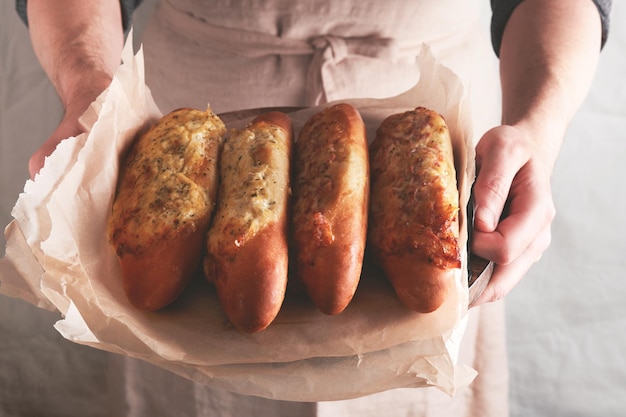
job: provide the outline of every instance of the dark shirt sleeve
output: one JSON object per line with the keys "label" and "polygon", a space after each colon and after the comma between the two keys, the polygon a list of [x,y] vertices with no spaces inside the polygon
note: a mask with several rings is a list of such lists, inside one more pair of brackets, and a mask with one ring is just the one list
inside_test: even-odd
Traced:
{"label": "dark shirt sleeve", "polygon": [[[499,57],[502,36],[507,22],[513,11],[523,0],[491,0],[492,17],[491,24],[491,38],[494,51]],[[601,44],[603,47],[607,39],[609,31],[609,20],[612,4],[612,0],[592,0],[597,7],[601,20],[602,25]]]}
{"label": "dark shirt sleeve", "polygon": [[[132,16],[135,9],[141,4],[142,0],[120,0],[122,19],[123,28],[125,34],[129,31],[132,21]],[[28,25],[27,8],[27,0],[16,0],[16,9],[17,13],[25,24]]]}

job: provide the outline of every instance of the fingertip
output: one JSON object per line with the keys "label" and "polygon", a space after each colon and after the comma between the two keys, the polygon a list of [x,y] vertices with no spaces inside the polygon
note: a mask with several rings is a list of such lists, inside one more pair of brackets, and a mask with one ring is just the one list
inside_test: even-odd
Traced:
{"label": "fingertip", "polygon": [[33,154],[30,159],[28,165],[29,176],[31,180],[34,180],[36,176],[39,172],[43,166],[44,161],[45,157],[43,159],[39,153]]}
{"label": "fingertip", "polygon": [[492,276],[492,278],[483,291],[469,306],[470,309],[482,305],[498,301],[505,297],[509,290],[503,288]]}
{"label": "fingertip", "polygon": [[492,210],[485,206],[477,206],[474,212],[474,225],[475,229],[482,232],[489,233],[495,231],[497,224],[497,216]]}
{"label": "fingertip", "polygon": [[481,306],[481,305],[486,304],[490,301],[490,295],[488,294],[487,293],[489,289],[489,285],[487,283],[487,285],[479,295],[475,297],[475,299],[471,301],[471,302],[468,307],[470,309]]}

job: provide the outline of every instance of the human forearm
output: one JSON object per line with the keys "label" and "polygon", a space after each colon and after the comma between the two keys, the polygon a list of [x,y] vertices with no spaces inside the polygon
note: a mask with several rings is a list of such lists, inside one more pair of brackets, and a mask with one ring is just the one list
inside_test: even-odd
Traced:
{"label": "human forearm", "polygon": [[590,0],[525,0],[512,13],[503,35],[500,56],[503,108],[503,124],[520,127],[532,135],[553,163],[556,158],[566,127],[585,97],[592,81],[600,50],[601,38],[601,27],[599,15],[595,6]]}
{"label": "human forearm", "polygon": [[476,147],[476,164],[478,174],[474,185],[475,217],[472,251],[496,263],[491,280],[476,304],[500,299],[513,288],[548,247],[551,240],[551,223],[556,213],[551,190],[551,175],[567,126],[586,95],[593,77],[601,47],[601,24],[598,12],[591,0],[524,0],[512,13],[503,34],[500,52],[500,59],[503,109],[502,124],[485,133]]}
{"label": "human forearm", "polygon": [[80,134],[83,130],[78,119],[87,108],[110,83],[116,69],[119,65],[123,43],[123,32],[120,5],[117,0],[88,1],[84,0],[29,0],[27,4],[29,28],[33,48],[42,66],[52,83],[58,94],[64,109],[63,118],[55,130],[39,149],[34,152],[29,161],[29,171],[33,178],[43,166],[45,158],[53,152],[60,141],[66,138]]}
{"label": "human forearm", "polygon": [[123,44],[123,33],[120,6],[117,0],[96,1],[74,0],[59,1],[49,0],[28,0],[29,31],[34,50],[41,64],[54,86],[66,111],[79,101],[90,101],[108,86],[119,63]]}

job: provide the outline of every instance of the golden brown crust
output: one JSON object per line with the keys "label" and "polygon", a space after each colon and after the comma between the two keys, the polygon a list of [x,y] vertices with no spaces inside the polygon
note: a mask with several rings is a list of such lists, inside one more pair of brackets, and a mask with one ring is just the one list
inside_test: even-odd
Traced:
{"label": "golden brown crust", "polygon": [[202,256],[202,241],[215,204],[218,178],[217,161],[225,127],[221,120],[209,110],[205,111],[184,108],[176,110],[166,115],[154,126],[134,142],[130,151],[120,170],[120,177],[109,223],[109,238],[116,251],[121,266],[124,288],[131,303],[138,308],[145,310],[154,310],[162,308],[177,298],[197,270]]}
{"label": "golden brown crust", "polygon": [[279,223],[272,223],[250,238],[231,259],[225,259],[218,254],[208,253],[205,259],[205,273],[210,277],[216,288],[223,309],[230,322],[240,331],[246,333],[253,333],[263,330],[274,320],[280,309],[284,299],[288,272],[287,244],[283,225]]}
{"label": "golden brown crust", "polygon": [[423,313],[428,313],[436,310],[444,301],[455,276],[455,270],[450,268],[442,268],[414,257],[405,253],[397,256],[392,254],[380,258],[379,263],[385,274],[389,279],[396,294],[402,303],[411,309]]}
{"label": "golden brown crust", "polygon": [[369,189],[369,162],[367,140],[363,121],[358,111],[352,105],[341,103],[314,114],[301,129],[295,148],[294,171],[294,198],[292,218],[292,236],[295,252],[295,271],[316,306],[325,314],[337,314],[344,310],[353,297],[360,279],[366,236]]}
{"label": "golden brown crust", "polygon": [[188,282],[199,270],[199,261],[202,257],[202,248],[204,233],[203,227],[208,227],[208,220],[204,220],[195,231],[187,236],[181,235],[173,240],[161,240],[139,255],[128,253],[120,260],[124,289],[128,299],[134,306],[147,311],[157,310],[172,303],[184,290]]}
{"label": "golden brown crust", "polygon": [[460,268],[459,230],[458,221],[459,208],[452,146],[448,129],[443,118],[435,112],[424,108],[417,108],[412,111],[392,115],[383,121],[370,148],[372,177],[369,236],[368,244],[399,296],[410,308],[420,312],[434,311],[444,300],[453,275],[450,271]]}
{"label": "golden brown crust", "polygon": [[215,284],[219,299],[231,323],[241,331],[249,333],[263,330],[272,322],[278,313],[284,297],[287,283],[288,254],[287,241],[290,165],[293,136],[290,119],[282,113],[273,112],[254,119],[247,128],[231,132],[230,137],[225,141],[221,157],[219,200],[213,223],[207,235],[207,249],[204,264],[205,276]]}
{"label": "golden brown crust", "polygon": [[[272,126],[277,127],[281,129],[286,132],[292,132],[292,123],[290,118],[287,114],[277,111],[272,111],[260,115],[256,117],[250,122],[251,126],[255,126],[259,127],[264,126]],[[294,138],[290,138],[291,141]]]}

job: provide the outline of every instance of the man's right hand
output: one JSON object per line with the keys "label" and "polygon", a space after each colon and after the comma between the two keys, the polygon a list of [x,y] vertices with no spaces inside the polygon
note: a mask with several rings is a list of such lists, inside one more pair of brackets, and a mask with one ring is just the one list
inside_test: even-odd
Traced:
{"label": "man's right hand", "polygon": [[110,83],[114,73],[119,66],[124,40],[120,4],[118,0],[29,0],[27,4],[30,37],[34,51],[58,95],[65,111],[63,118],[58,126],[50,136],[32,156],[29,162],[29,172],[32,179],[43,166],[46,157],[52,153],[63,139],[83,133],[84,129],[80,125],[78,120],[87,108]]}
{"label": "man's right hand", "polygon": [[40,171],[44,164],[46,157],[53,153],[59,143],[66,138],[77,136],[85,132],[84,127],[79,123],[79,119],[91,104],[92,102],[96,100],[101,90],[107,87],[110,82],[108,79],[103,79],[99,87],[90,92],[86,91],[79,97],[74,98],[71,103],[65,110],[62,120],[46,141],[32,155],[29,161],[29,171],[31,179],[34,179],[35,175]]}

